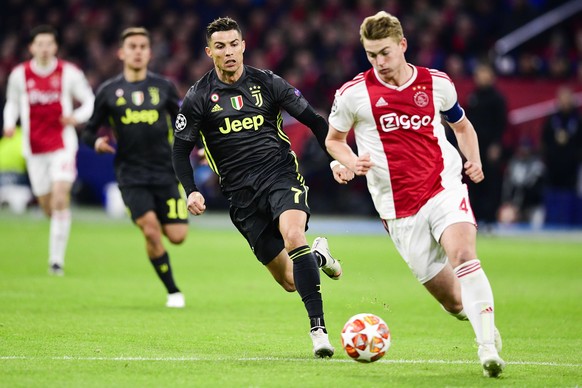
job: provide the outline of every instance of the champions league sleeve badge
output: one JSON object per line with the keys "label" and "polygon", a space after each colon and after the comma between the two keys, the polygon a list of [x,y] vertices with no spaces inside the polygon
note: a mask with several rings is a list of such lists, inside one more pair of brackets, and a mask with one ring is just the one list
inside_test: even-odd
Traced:
{"label": "champions league sleeve badge", "polygon": [[177,117],[175,123],[175,127],[177,132],[179,132],[185,129],[187,124],[187,120],[185,116],[184,115],[180,113]]}

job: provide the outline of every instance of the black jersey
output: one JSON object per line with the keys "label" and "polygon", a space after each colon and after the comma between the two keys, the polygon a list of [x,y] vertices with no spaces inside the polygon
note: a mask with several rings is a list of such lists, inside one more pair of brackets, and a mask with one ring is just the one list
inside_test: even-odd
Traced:
{"label": "black jersey", "polygon": [[117,150],[114,161],[117,181],[120,186],[153,185],[163,185],[176,183],[176,177],[172,166],[170,141],[172,134],[174,121],[179,109],[179,102],[177,90],[171,82],[159,75],[148,72],[146,79],[138,82],[127,82],[122,74],[107,81],[97,90],[95,109],[85,128],[88,135],[83,138],[89,145],[93,147],[100,125],[107,123],[113,129],[117,144]]}
{"label": "black jersey", "polygon": [[175,137],[191,142],[202,141],[210,167],[219,175],[223,192],[231,199],[234,192],[258,193],[277,176],[286,173],[295,174],[302,180],[298,172],[296,156],[291,150],[289,137],[283,132],[281,108],[296,118],[307,108],[308,103],[299,91],[282,78],[267,70],[261,70],[245,65],[241,78],[233,84],[227,84],[220,81],[213,69],[190,88],[183,102],[176,122]]}

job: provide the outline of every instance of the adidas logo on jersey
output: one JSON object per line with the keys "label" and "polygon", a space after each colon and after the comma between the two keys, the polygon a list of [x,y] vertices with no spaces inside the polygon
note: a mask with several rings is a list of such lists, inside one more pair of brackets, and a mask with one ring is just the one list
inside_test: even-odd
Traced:
{"label": "adidas logo on jersey", "polygon": [[375,105],[377,107],[381,107],[389,105],[387,104],[389,103],[385,101],[383,97],[380,97],[377,101]]}
{"label": "adidas logo on jersey", "polygon": [[215,105],[212,109],[211,111],[212,113],[222,111],[223,109],[222,107],[217,104],[215,104]]}

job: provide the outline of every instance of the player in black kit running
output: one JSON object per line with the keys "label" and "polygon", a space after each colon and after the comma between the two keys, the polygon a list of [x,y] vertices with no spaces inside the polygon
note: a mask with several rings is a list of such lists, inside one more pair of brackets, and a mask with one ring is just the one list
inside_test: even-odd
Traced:
{"label": "player in black kit running", "polygon": [[[195,215],[201,215],[205,209],[204,198],[195,185],[189,155],[199,140],[204,145],[206,158],[210,166],[219,177],[222,191],[230,203],[230,214],[232,222],[246,239],[257,258],[269,270],[276,281],[288,292],[297,290],[303,301],[310,319],[313,350],[316,357],[332,357],[334,350],[329,341],[325,326],[318,265],[332,280],[341,277],[341,265],[330,255],[326,238],[317,238],[310,250],[305,233],[310,212],[307,201],[307,187],[298,169],[296,155],[291,151],[289,139],[282,129],[281,107],[311,129],[323,149],[327,130],[326,120],[315,112],[298,90],[272,72],[243,65],[244,40],[237,22],[229,18],[219,18],[208,25],[206,32],[206,54],[213,60],[214,68],[193,85],[187,93],[176,121],[173,154],[174,168],[188,195],[188,210]],[[334,163],[334,176],[338,182],[346,181],[344,174],[350,174],[345,168]]]}
{"label": "player in black kit running", "polygon": [[[179,183],[172,168],[170,137],[173,131],[172,124],[179,110],[179,100],[176,88],[169,80],[148,71],[147,66],[151,57],[150,36],[145,28],[133,27],[122,31],[118,56],[123,62],[123,73],[107,81],[100,86],[97,93],[94,112],[83,133],[83,140],[99,153],[115,153],[115,172],[123,200],[131,214],[132,219],[144,235],[148,257],[168,293],[166,307],[181,308],[185,306],[184,296],[175,284],[167,252],[162,242],[162,233],[173,244],[181,244],[187,235],[188,217],[184,196],[180,194]],[[98,137],[98,130],[105,121],[113,128],[117,150],[111,144],[107,136]]]}

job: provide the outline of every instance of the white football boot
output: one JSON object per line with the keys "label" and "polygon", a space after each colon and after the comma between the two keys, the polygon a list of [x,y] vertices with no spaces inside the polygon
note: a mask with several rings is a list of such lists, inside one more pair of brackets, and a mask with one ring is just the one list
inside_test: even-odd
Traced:
{"label": "white football boot", "polygon": [[494,328],[494,345],[498,353],[500,353],[502,349],[502,339],[499,331],[495,326]]}
{"label": "white football boot", "polygon": [[326,263],[320,267],[323,272],[329,277],[334,280],[338,280],[342,274],[342,268],[340,262],[332,257],[329,248],[327,240],[325,237],[317,237],[314,241],[312,245],[311,251],[315,253],[316,252],[325,258]]}
{"label": "white football boot", "polygon": [[334,349],[329,341],[328,334],[324,332],[323,328],[319,328],[310,332],[310,334],[313,344],[313,350],[315,358],[321,358],[332,357],[334,353]]}
{"label": "white football boot", "polygon": [[185,306],[185,300],[184,295],[180,292],[175,292],[177,293],[168,294],[167,298],[166,307],[171,308],[184,308]]}
{"label": "white football boot", "polygon": [[483,345],[479,345],[478,351],[478,355],[483,368],[483,375],[486,377],[498,377],[502,372],[505,366],[505,362],[501,359],[495,347],[495,345],[491,344],[485,344]]}

